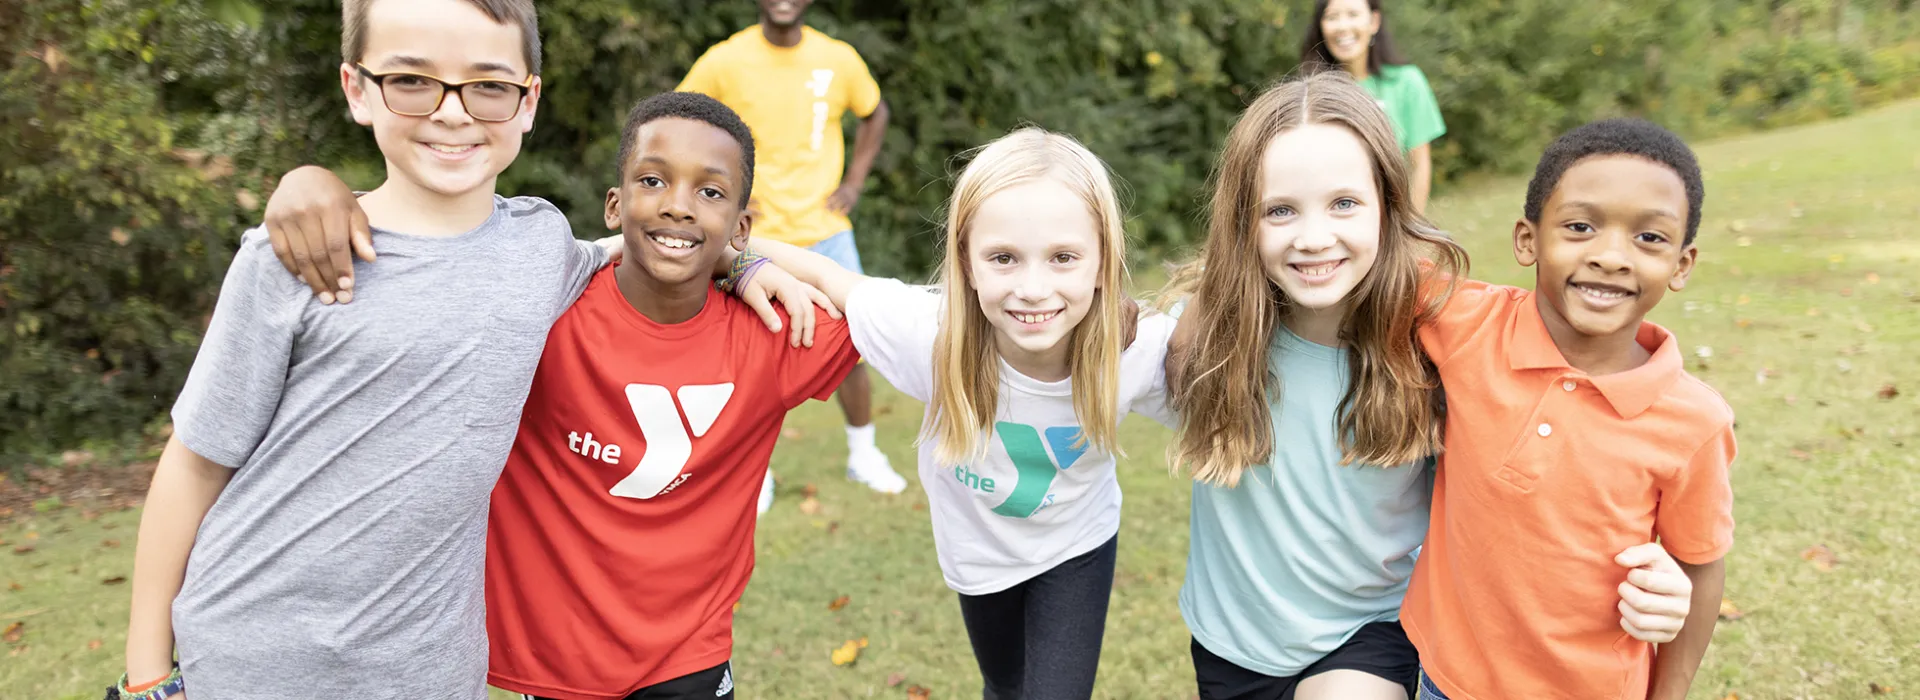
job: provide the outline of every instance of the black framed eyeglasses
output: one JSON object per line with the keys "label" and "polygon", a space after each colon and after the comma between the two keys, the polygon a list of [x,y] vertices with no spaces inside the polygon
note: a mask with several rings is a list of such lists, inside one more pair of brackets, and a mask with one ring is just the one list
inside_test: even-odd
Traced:
{"label": "black framed eyeglasses", "polygon": [[452,83],[433,76],[408,72],[375,73],[363,64],[355,63],[358,72],[378,86],[389,111],[402,116],[421,117],[430,115],[439,110],[448,92],[458,92],[464,109],[474,120],[486,122],[506,122],[518,115],[524,97],[530,90],[534,77],[530,76],[522,83],[490,78],[485,78]]}

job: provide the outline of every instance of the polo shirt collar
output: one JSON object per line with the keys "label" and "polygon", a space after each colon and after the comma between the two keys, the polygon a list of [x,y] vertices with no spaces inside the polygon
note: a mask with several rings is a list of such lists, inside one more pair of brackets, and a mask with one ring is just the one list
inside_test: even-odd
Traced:
{"label": "polo shirt collar", "polygon": [[[1676,338],[1670,332],[1654,323],[1643,321],[1635,340],[1653,354],[1643,366],[1617,373],[1588,378],[1621,417],[1630,419],[1646,411],[1685,373]],[[1508,328],[1506,346],[1510,368],[1517,371],[1543,369],[1574,371],[1554,343],[1540,314],[1537,295],[1529,294]]]}

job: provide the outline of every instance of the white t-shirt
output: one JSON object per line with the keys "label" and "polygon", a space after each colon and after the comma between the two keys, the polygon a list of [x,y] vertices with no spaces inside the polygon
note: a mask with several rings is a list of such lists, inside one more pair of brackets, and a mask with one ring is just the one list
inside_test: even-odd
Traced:
{"label": "white t-shirt", "polygon": [[[1080,430],[1072,402],[1071,381],[1043,382],[1024,376],[1002,361],[995,424],[984,459],[974,464],[938,465],[931,440],[922,440],[918,450],[919,475],[929,500],[938,557],[948,586],[963,595],[982,595],[1002,591],[1100,546],[1117,534],[1122,500],[1113,456],[1085,446],[1076,449]],[[860,283],[848,296],[846,312],[850,335],[864,359],[895,387],[926,403],[932,396],[934,347],[944,309],[944,299],[937,289],[910,286],[892,279],[873,279]],[[1135,411],[1168,426],[1174,421],[1166,404],[1163,362],[1176,320],[1161,313],[1140,318],[1134,342],[1121,354],[1118,416]]]}

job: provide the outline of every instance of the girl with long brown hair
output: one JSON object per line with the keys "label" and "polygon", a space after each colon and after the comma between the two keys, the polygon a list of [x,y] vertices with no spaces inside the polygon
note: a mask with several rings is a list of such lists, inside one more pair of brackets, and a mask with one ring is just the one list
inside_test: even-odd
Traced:
{"label": "girl with long brown hair", "polygon": [[1406,698],[1417,676],[1417,656],[1396,620],[1427,525],[1431,494],[1431,459],[1441,447],[1441,401],[1437,374],[1414,333],[1445,295],[1433,280],[1455,278],[1467,268],[1463,250],[1425,221],[1411,206],[1407,167],[1386,117],[1368,94],[1342,74],[1327,72],[1280,84],[1256,98],[1230,132],[1216,169],[1207,241],[1202,256],[1178,274],[1172,291],[1189,296],[1167,359],[1170,398],[1183,419],[1170,459],[1194,477],[1189,567],[1180,605],[1193,635],[1192,653],[1202,698]]}
{"label": "girl with long brown hair", "polygon": [[1092,694],[1114,571],[1121,498],[1114,467],[1119,419],[1138,411],[1167,424],[1163,362],[1174,323],[1165,314],[1137,317],[1126,297],[1124,218],[1105,164],[1071,137],[1025,127],[982,148],[958,176],[949,207],[939,285],[928,289],[850,273],[817,254],[767,241],[753,247],[845,309],[848,330],[863,357],[898,389],[928,405],[919,441],[919,476],[928,495],[939,560],[948,585],[960,594],[961,610],[989,697],[1043,700],[1087,698]]}

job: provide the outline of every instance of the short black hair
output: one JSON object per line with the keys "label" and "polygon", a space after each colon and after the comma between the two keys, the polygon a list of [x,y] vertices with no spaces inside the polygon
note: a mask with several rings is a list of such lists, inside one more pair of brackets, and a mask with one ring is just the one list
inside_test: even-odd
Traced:
{"label": "short black hair", "polygon": [[1580,160],[1593,156],[1628,155],[1645,159],[1669,168],[1682,179],[1688,202],[1686,229],[1683,245],[1691,245],[1698,231],[1704,197],[1704,187],[1700,168],[1693,152],[1677,135],[1658,125],[1639,119],[1608,119],[1585,124],[1564,134],[1547,147],[1528,186],[1524,214],[1527,220],[1539,223],[1545,203],[1567,170]]}
{"label": "short black hair", "polygon": [[690,92],[665,92],[643,99],[634,105],[626,119],[617,156],[615,184],[624,182],[627,161],[632,157],[638,130],[645,124],[664,118],[682,118],[706,123],[727,132],[740,146],[743,177],[742,191],[737,201],[743,209],[751,197],[754,177],[755,155],[754,140],[750,129],[734,111],[719,101],[703,94]]}

